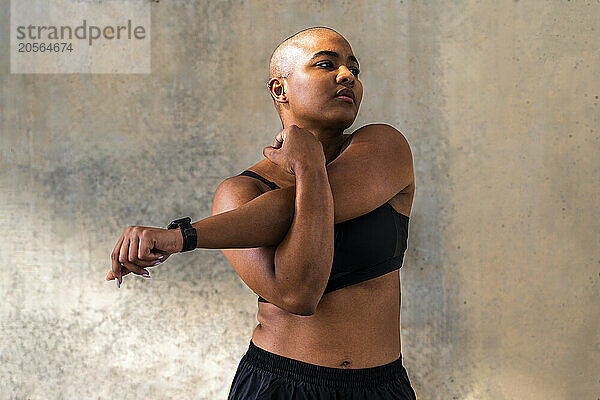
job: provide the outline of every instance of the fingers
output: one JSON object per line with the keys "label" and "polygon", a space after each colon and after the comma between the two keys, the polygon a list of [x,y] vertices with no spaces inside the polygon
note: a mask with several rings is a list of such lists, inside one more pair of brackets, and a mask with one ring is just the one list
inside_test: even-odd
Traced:
{"label": "fingers", "polygon": [[149,235],[145,235],[141,234],[139,240],[140,245],[138,251],[138,260],[144,260],[137,263],[139,265],[145,266],[149,266],[154,265],[155,262],[159,260],[159,257],[164,259],[164,255],[157,252],[152,252],[154,245],[154,241],[147,236]]}
{"label": "fingers", "polygon": [[151,252],[153,245],[153,240],[148,238],[149,235],[140,230],[132,229],[132,235],[130,238],[128,256],[126,260],[127,261],[138,266],[143,267],[153,266],[159,258],[160,254],[156,254]]}
{"label": "fingers", "polygon": [[123,262],[123,266],[130,271],[140,275],[149,275],[149,272],[143,268],[140,267],[128,261],[124,261],[126,262]]}
{"label": "fingers", "polygon": [[134,237],[130,239],[130,244],[127,258],[129,262],[135,263],[138,259],[138,250],[139,238],[138,236],[134,236]]}
{"label": "fingers", "polygon": [[119,254],[119,263],[123,266],[130,271],[141,275],[148,274],[148,271],[139,266],[139,264],[144,264],[147,266],[155,265],[155,263],[151,263],[146,261],[139,260],[137,259],[139,237],[135,234],[133,238],[129,238],[125,237],[122,242]]}
{"label": "fingers", "polygon": [[[119,253],[119,263],[126,266],[125,262],[128,260],[129,245],[130,239],[126,236],[125,236],[121,245]],[[117,278],[121,277],[117,274]],[[119,282],[122,283],[122,280]],[[119,272],[121,271],[119,268]]]}
{"label": "fingers", "polygon": [[119,256],[121,249],[121,244],[123,243],[124,237],[125,236],[121,236],[121,237],[117,243],[111,255],[112,265],[111,271],[114,278],[117,279],[117,285],[120,286],[120,282],[118,277],[120,276],[121,272],[121,265],[119,261]]}
{"label": "fingers", "polygon": [[[274,141],[273,146],[268,146],[276,149],[281,148],[285,139],[285,130],[281,130],[283,131],[278,132],[276,136]],[[263,153],[264,155],[264,150]]]}
{"label": "fingers", "polygon": [[112,266],[105,279],[110,280],[115,279],[119,288],[122,283],[123,276],[132,272],[149,278],[149,273],[144,267],[156,266],[166,259],[164,254],[159,251],[153,254],[152,250],[155,241],[153,237],[152,233],[139,227],[130,226],[124,232],[117,243],[111,255]]}
{"label": "fingers", "polygon": [[[121,265],[121,277],[123,277],[131,273],[133,272],[129,270],[125,267],[126,266]],[[106,277],[106,280],[110,281],[115,279],[115,275],[113,273],[112,268],[108,273]]]}
{"label": "fingers", "polygon": [[273,146],[265,146],[267,147],[263,148],[263,155],[267,158],[272,161],[272,155],[274,151],[275,150]]}
{"label": "fingers", "polygon": [[106,277],[106,280],[111,280],[115,279],[115,276],[111,268],[108,273]]}

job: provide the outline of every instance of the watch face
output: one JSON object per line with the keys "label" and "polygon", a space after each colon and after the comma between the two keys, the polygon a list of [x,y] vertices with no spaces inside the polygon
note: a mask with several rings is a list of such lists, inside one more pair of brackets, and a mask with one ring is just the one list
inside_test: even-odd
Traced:
{"label": "watch face", "polygon": [[187,217],[179,219],[173,221],[168,225],[168,229],[174,229],[178,227],[179,227],[180,224],[185,226],[186,225],[191,223],[191,219],[190,217]]}

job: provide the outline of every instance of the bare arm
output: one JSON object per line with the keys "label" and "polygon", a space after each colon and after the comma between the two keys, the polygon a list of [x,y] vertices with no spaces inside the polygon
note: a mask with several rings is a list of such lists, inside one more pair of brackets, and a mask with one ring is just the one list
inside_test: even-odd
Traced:
{"label": "bare arm", "polygon": [[294,218],[285,238],[277,247],[274,258],[276,283],[284,293],[290,293],[289,301],[296,302],[295,306],[307,315],[313,314],[324,291],[329,277],[333,261],[334,223],[334,206],[332,194],[324,164],[317,168],[306,168],[296,172],[296,190]]}
{"label": "bare arm", "polygon": [[[236,182],[255,178],[241,177],[232,177],[224,181],[217,189],[213,203],[213,215],[191,224],[198,231],[197,247],[219,249],[264,247],[269,246],[276,246],[284,239],[291,225],[294,215],[294,205],[296,190],[294,186],[269,191],[263,194],[256,188],[252,190],[246,185],[238,185]],[[234,204],[233,208],[219,202],[229,203],[233,200],[221,199],[222,195],[238,199]],[[181,248],[183,243],[181,239]]]}
{"label": "bare arm", "polygon": [[[393,128],[386,125],[369,125],[358,130],[349,147],[326,167],[329,184],[333,196],[335,224],[363,215],[382,205],[403,189],[414,181],[412,154],[404,136]],[[283,240],[291,225],[294,213],[295,186],[270,191],[252,199],[234,209],[217,213],[193,224],[198,231],[198,247],[219,249],[276,246]],[[235,187],[227,190],[236,191]]]}
{"label": "bare arm", "polygon": [[[316,309],[315,290],[323,294],[333,259],[333,200],[324,165],[318,168],[309,168],[301,169],[296,172],[296,186],[278,190],[293,195],[291,200],[292,210],[292,219],[291,224],[278,245],[239,249],[223,249],[222,251],[243,281],[258,294],[273,304],[294,314],[305,315],[312,315]],[[217,189],[213,204],[213,212],[216,216],[238,210],[242,213],[231,213],[243,223],[244,219],[244,211],[256,207],[244,207],[251,203],[264,204],[259,202],[273,191],[261,195],[253,178],[241,177],[227,178]],[[273,213],[258,215],[257,220],[274,218]],[[199,230],[199,240],[203,233]]]}
{"label": "bare arm", "polygon": [[[274,248],[285,239],[294,217],[294,203],[296,187],[273,190],[261,195],[249,177],[233,177],[223,182],[216,191],[213,206],[213,216],[193,224],[198,230],[198,247],[227,249],[257,247],[244,250],[224,250],[223,252],[247,285],[270,302],[289,311],[289,304],[307,304],[299,308],[314,309],[323,293],[331,266],[306,269],[305,273],[313,272],[308,276],[292,272],[302,270],[303,263],[293,264],[295,243],[301,248],[313,240],[301,239],[303,235],[290,234],[289,237],[297,237],[299,241],[287,240],[291,244],[280,249]],[[412,159],[409,145],[401,133],[386,125],[370,125],[357,131],[350,146],[326,167],[334,204],[334,222],[339,223],[362,215],[378,207],[414,181]],[[275,251],[279,254],[274,262]],[[289,277],[286,271],[292,271]]]}

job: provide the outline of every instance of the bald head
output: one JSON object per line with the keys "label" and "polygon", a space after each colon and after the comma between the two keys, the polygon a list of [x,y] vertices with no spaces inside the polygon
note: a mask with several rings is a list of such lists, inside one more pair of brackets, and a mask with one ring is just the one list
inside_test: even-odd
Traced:
{"label": "bald head", "polygon": [[287,78],[293,71],[296,62],[303,55],[301,45],[308,39],[312,37],[317,36],[326,32],[333,32],[338,35],[341,36],[338,32],[330,28],[322,26],[318,26],[302,30],[284,40],[275,50],[271,56],[269,70],[269,80],[273,78]]}

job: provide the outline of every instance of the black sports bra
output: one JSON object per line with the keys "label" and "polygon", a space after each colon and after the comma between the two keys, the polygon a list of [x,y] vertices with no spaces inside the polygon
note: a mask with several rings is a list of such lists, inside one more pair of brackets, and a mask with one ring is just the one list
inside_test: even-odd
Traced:
{"label": "black sports bra", "polygon": [[[356,218],[334,225],[334,254],[333,263],[329,279],[324,293],[326,293],[381,276],[402,267],[404,253],[407,247],[409,217],[397,211],[387,202],[377,208]],[[272,189],[279,189],[279,186],[252,171],[246,170],[239,174],[256,178],[268,185]],[[265,299],[259,296],[258,301],[269,303]]]}

